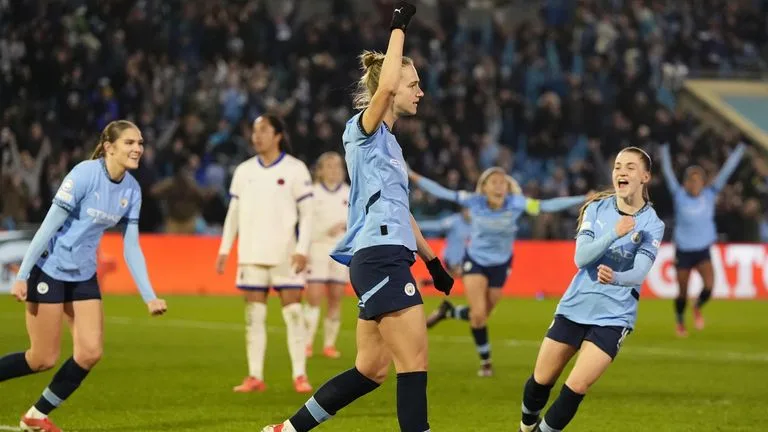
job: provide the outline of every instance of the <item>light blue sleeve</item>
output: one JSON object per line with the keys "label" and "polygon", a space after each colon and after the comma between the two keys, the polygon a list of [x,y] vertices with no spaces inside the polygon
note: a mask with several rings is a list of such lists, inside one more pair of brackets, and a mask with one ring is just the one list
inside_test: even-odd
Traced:
{"label": "light blue sleeve", "polygon": [[661,158],[662,172],[666,182],[668,188],[671,194],[675,194],[679,191],[681,187],[675,175],[672,165],[669,144],[664,144],[661,148]]}
{"label": "light blue sleeve", "polygon": [[421,176],[416,183],[423,190],[439,199],[449,201],[463,205],[477,194],[465,191],[455,191],[444,187],[434,181]]}
{"label": "light blue sleeve", "polygon": [[52,205],[42,223],[35,234],[24,256],[17,275],[17,280],[28,280],[31,271],[35,264],[46,249],[47,245],[59,229],[66,221],[69,216],[69,212],[58,205]]}
{"label": "light blue sleeve", "polygon": [[596,261],[603,256],[610,246],[618,237],[614,229],[611,229],[600,237],[596,238],[592,227],[596,219],[596,213],[599,202],[593,202],[588,205],[586,209],[577,235],[574,262],[578,268],[582,268]]}
{"label": "light blue sleeve", "polygon": [[121,223],[130,224],[138,224],[139,222],[142,200],[141,189],[137,187],[132,192],[131,202],[129,210],[127,214],[121,221]]}
{"label": "light blue sleeve", "polygon": [[614,277],[613,284],[623,286],[637,286],[641,285],[654,263],[664,234],[665,224],[657,218],[647,229],[642,231],[642,242],[635,257],[633,268],[623,272],[614,272]]}
{"label": "light blue sleeve", "polygon": [[428,220],[418,221],[418,226],[422,231],[439,232],[444,232],[450,229],[450,228],[454,223],[457,215],[453,214],[444,218],[436,220]]}
{"label": "light blue sleeve", "polygon": [[138,224],[134,223],[129,223],[125,228],[123,237],[124,247],[124,259],[144,301],[147,302],[157,299],[150,282],[146,266],[146,262],[139,243],[139,233]]}
{"label": "light blue sleeve", "polygon": [[717,193],[724,187],[727,182],[729,177],[731,176],[738,166],[746,150],[746,146],[744,143],[740,143],[729,157],[724,165],[718,173],[711,186]]}
{"label": "light blue sleeve", "polygon": [[648,256],[641,254],[637,254],[634,260],[634,264],[632,269],[622,272],[614,272],[612,285],[632,287],[641,285],[652,266],[654,261],[651,260]]}
{"label": "light blue sleeve", "polygon": [[93,180],[93,162],[87,161],[76,165],[68,175],[64,179],[53,199],[53,203],[69,212],[73,210],[85,196],[90,187],[90,185]]}
{"label": "light blue sleeve", "polygon": [[586,197],[584,194],[579,196],[565,197],[561,197],[543,200],[540,201],[540,211],[549,213],[561,211],[577,205],[581,204],[585,201]]}
{"label": "light blue sleeve", "polygon": [[347,123],[343,136],[343,141],[347,144],[358,146],[366,145],[374,141],[371,138],[379,131],[368,134],[365,133],[362,123],[362,115],[364,111],[361,111],[353,116]]}

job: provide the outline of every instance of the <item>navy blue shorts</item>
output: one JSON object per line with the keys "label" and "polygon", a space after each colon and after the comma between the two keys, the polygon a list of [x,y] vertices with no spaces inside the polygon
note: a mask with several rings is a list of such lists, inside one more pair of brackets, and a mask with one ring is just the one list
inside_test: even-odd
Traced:
{"label": "navy blue shorts", "polygon": [[703,262],[711,260],[710,248],[696,251],[684,251],[676,250],[676,267],[683,269],[690,269],[695,267]]}
{"label": "navy blue shorts", "polygon": [[27,285],[27,302],[34,303],[60,304],[86,300],[101,299],[101,295],[96,274],[94,274],[89,280],[74,282],[57,280],[48,275],[40,267],[35,266],[30,273]]}
{"label": "navy blue shorts", "polygon": [[614,360],[624,340],[631,332],[630,328],[618,326],[601,326],[580,324],[570,320],[561,315],[556,315],[546,335],[547,338],[570,345],[577,349],[580,349],[582,342],[586,340],[593,343]]}
{"label": "navy blue shorts", "polygon": [[410,270],[411,265],[415,262],[414,253],[403,246],[393,245],[384,245],[365,248],[356,252],[352,258],[349,268],[350,282],[359,300],[358,305],[360,310],[359,317],[365,320],[374,320],[383,315],[424,303]]}
{"label": "navy blue shorts", "polygon": [[484,266],[479,264],[466,254],[462,268],[463,275],[478,274],[485,276],[488,280],[488,284],[489,288],[502,288],[505,284],[506,280],[510,273],[513,257],[503,264],[490,266]]}

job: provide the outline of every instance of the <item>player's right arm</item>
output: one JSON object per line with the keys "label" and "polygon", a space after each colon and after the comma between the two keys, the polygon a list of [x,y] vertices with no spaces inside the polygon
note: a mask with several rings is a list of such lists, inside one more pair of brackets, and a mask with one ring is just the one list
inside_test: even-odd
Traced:
{"label": "player's right arm", "polygon": [[453,225],[456,221],[456,217],[462,217],[458,214],[452,214],[441,219],[433,220],[422,220],[418,221],[418,225],[421,231],[436,232],[443,233],[449,230]]}
{"label": "player's right arm", "polygon": [[614,229],[609,230],[599,238],[595,238],[595,234],[592,228],[597,220],[596,213],[598,202],[593,202],[588,205],[578,231],[576,242],[576,249],[574,257],[574,261],[577,267],[581,269],[599,260],[605,253],[614,241],[630,232],[634,225],[634,218],[631,216],[622,216]]}
{"label": "player's right arm", "polygon": [[672,164],[669,146],[669,144],[665,144],[661,146],[661,157],[662,171],[668,188],[671,194],[673,195],[679,191],[681,187],[675,175]]}
{"label": "player's right arm", "polygon": [[391,32],[387,49],[381,69],[378,86],[372,97],[369,105],[362,114],[361,121],[363,132],[369,135],[378,129],[387,111],[391,109],[400,82],[405,34],[405,30],[411,18],[415,12],[415,7],[404,2],[400,2],[393,13]]}
{"label": "player's right arm", "polygon": [[240,177],[241,169],[239,166],[234,172],[232,181],[230,187],[230,201],[222,232],[222,236],[218,255],[216,263],[216,269],[219,274],[223,274],[226,262],[231,249],[238,232],[239,224],[240,199],[242,191]]}
{"label": "player's right arm", "polygon": [[439,199],[453,202],[463,206],[473,197],[477,194],[466,191],[457,191],[446,188],[434,181],[426,178],[412,171],[409,171],[409,178],[418,186],[426,192],[434,196]]}
{"label": "player's right arm", "polygon": [[54,198],[51,206],[44,220],[31,241],[20,266],[12,291],[19,301],[26,300],[26,283],[34,266],[45,250],[48,244],[68,218],[70,213],[85,196],[90,186],[91,180],[88,165],[81,163],[76,166],[64,179]]}

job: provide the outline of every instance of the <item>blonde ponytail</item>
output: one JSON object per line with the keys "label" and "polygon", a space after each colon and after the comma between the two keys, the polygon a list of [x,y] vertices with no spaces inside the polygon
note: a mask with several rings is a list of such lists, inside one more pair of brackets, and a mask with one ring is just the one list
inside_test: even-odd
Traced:
{"label": "blonde ponytail", "polygon": [[[381,71],[385,57],[381,52],[365,50],[358,56],[363,74],[357,83],[355,91],[353,95],[353,104],[355,109],[360,110],[367,108],[378,87]],[[408,56],[402,56],[402,66],[410,65],[414,63]]]}

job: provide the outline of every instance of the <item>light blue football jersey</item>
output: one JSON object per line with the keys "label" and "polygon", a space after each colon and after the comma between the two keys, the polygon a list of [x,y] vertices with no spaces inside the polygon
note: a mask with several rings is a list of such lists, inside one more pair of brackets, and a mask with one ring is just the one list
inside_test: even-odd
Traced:
{"label": "light blue football jersey", "polygon": [[138,224],[141,202],[141,190],[139,184],[130,173],[126,173],[122,180],[117,182],[110,178],[103,159],[82,161],[65,177],[52,202],[70,213],[64,224],[50,241],[42,257],[37,261],[37,265],[49,276],[62,281],[82,281],[90,279],[95,273],[97,268],[97,248],[105,230],[120,223]]}
{"label": "light blue football jersey", "polygon": [[677,180],[672,166],[670,153],[667,145],[662,146],[662,170],[673,201],[675,218],[674,233],[674,241],[677,249],[681,251],[695,251],[706,250],[717,241],[717,229],[715,221],[715,212],[717,196],[737,167],[747,147],[740,143],[730,156],[712,183],[703,189],[699,196],[693,196],[688,193]]}
{"label": "light blue football jersey", "polygon": [[443,252],[443,258],[447,265],[460,265],[464,259],[467,244],[470,238],[471,225],[464,217],[461,213],[455,213],[441,219],[432,221],[419,221],[419,227],[424,232],[428,231],[445,233],[445,244]]}
{"label": "light blue football jersey", "polygon": [[650,260],[646,273],[654,261],[664,233],[665,225],[659,218],[651,205],[647,204],[634,215],[635,225],[633,232],[620,238],[616,234],[614,227],[622,215],[617,206],[615,195],[608,198],[590,203],[587,207],[578,233],[576,255],[580,253],[580,242],[584,240],[601,242],[607,239],[606,246],[595,259],[579,269],[559,303],[556,312],[577,323],[592,325],[634,328],[640,291],[645,274],[640,275],[635,282],[627,285],[611,284],[603,284],[598,281],[597,269],[600,264],[606,265],[616,272],[627,272],[633,270],[639,260]]}
{"label": "light blue football jersey", "polygon": [[564,197],[542,200],[530,199],[521,194],[515,194],[507,195],[501,207],[497,209],[491,208],[485,195],[467,191],[456,191],[447,189],[434,181],[421,176],[418,182],[418,186],[430,194],[440,199],[454,202],[468,209],[470,213],[470,240],[467,249],[467,255],[478,264],[484,266],[492,266],[504,264],[511,258],[518,229],[517,222],[523,213],[556,212],[583,202],[585,196]]}
{"label": "light blue football jersey", "polygon": [[331,253],[331,258],[347,266],[358,249],[383,245],[401,245],[412,251],[416,251],[416,241],[410,221],[409,194],[407,168],[400,144],[384,122],[369,136],[364,131],[360,112],[348,120],[342,137],[347,169],[351,180],[350,185],[349,208],[346,233]]}

